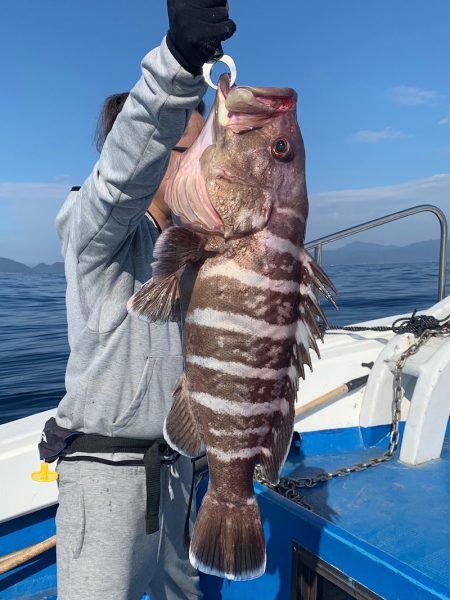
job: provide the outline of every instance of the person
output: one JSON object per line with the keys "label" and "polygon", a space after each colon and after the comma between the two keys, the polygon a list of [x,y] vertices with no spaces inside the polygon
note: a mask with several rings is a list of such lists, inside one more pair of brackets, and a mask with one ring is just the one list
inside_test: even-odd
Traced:
{"label": "person", "polygon": [[[204,101],[202,99],[196,107],[189,120],[185,130],[177,145],[172,148],[167,170],[156,193],[153,198],[151,204],[147,210],[153,222],[160,232],[166,228],[172,225],[171,212],[164,199],[167,184],[172,172],[172,166],[177,155],[186,151],[199,135],[205,123],[204,117],[206,108]],[[101,113],[98,120],[94,138],[96,147],[100,154],[107,136],[111,130],[118,115],[121,111],[130,93],[127,92],[110,95],[104,102]],[[74,187],[72,191],[78,191],[79,187]]]}
{"label": "person", "polygon": [[168,453],[161,442],[164,420],[170,409],[173,389],[183,369],[179,319],[163,323],[148,323],[127,315],[126,302],[151,276],[152,251],[161,229],[170,224],[170,214],[164,202],[164,190],[175,154],[195,141],[204,121],[195,110],[207,88],[201,72],[204,63],[221,52],[221,43],[234,33],[235,23],[229,18],[227,0],[168,0],[169,30],[161,45],[143,57],[142,75],[123,103],[101,148],[100,158],[81,188],[72,190],[56,217],[56,228],[61,241],[67,282],[66,304],[70,352],[66,373],[66,393],[59,405],[49,440],[64,432],[64,445],[58,451],[59,505],[56,517],[58,600],[139,600],[145,592],[154,600],[201,599],[198,575],[189,562],[183,535],[192,473],[191,460]]}

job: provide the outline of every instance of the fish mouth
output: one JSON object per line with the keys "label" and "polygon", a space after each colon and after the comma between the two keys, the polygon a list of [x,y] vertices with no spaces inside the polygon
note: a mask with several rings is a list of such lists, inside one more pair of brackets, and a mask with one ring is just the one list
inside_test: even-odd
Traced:
{"label": "fish mouth", "polygon": [[220,76],[218,84],[218,88],[220,92],[224,97],[226,99],[230,91],[231,87],[230,85],[231,81],[231,76],[229,73],[225,73]]}
{"label": "fish mouth", "polygon": [[246,187],[253,195],[256,189],[266,186],[236,165],[226,165],[220,154],[215,161],[212,156],[221,151],[221,141],[228,138],[230,132],[238,134],[260,128],[278,114],[295,108],[296,93],[291,89],[259,88],[231,85],[231,77],[229,73],[223,73],[219,78],[214,105],[202,131],[197,139],[177,163],[167,185],[165,196],[166,202],[171,209],[173,214],[178,216],[181,223],[188,224],[193,228],[216,234],[224,232],[224,224],[221,214],[215,207],[214,198],[210,198],[211,189],[208,184],[211,176],[221,178],[232,185]]}
{"label": "fish mouth", "polygon": [[228,110],[226,106],[226,102],[232,88],[230,84],[231,82],[231,77],[229,73],[225,73],[220,76],[218,83],[218,88],[216,92],[216,97],[213,110],[213,114],[214,116],[210,126],[211,141],[214,145],[221,137],[223,130],[226,126],[229,118]]}

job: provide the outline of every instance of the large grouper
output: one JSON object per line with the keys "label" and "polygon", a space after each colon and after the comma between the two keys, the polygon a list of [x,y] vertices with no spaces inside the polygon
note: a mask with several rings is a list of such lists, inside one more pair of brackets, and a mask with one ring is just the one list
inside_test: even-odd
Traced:
{"label": "large grouper", "polygon": [[[184,372],[174,392],[174,404],[165,422],[164,435],[169,445],[185,456],[196,457],[205,447],[209,466],[209,486],[197,517],[190,548],[190,562],[201,571],[238,580],[257,578],[264,572],[266,561],[264,534],[253,486],[254,467],[259,463],[262,476],[275,485],[291,443],[299,377],[304,377],[304,364],[311,366],[310,347],[318,353],[315,337],[322,337],[315,317],[325,318],[313,290],[314,285],[329,297],[325,285],[334,290],[332,283],[303,247],[308,208],[304,147],[296,116],[297,94],[292,88],[230,87],[228,74],[221,76],[213,108],[197,141],[180,157],[169,182],[165,198],[176,224],[160,235],[154,250],[153,277],[128,301],[129,312],[154,321],[171,319],[179,297],[186,306],[183,338]],[[183,291],[182,276],[188,265],[196,280]]]}

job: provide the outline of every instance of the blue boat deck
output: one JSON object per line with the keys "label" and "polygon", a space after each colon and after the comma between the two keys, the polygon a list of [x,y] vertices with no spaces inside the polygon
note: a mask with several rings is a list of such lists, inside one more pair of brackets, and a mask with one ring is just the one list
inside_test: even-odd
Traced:
{"label": "blue boat deck", "polygon": [[[261,485],[256,486],[266,534],[268,559],[266,574],[263,578],[247,582],[227,582],[211,576],[202,578],[207,599],[254,599],[287,600],[291,597],[292,544],[296,543],[312,555],[323,560],[348,577],[382,597],[391,600],[427,600],[433,598],[450,599],[449,564],[449,514],[448,495],[450,440],[446,439],[441,459],[416,467],[405,466],[396,459],[360,472],[337,478],[312,488],[301,488],[304,502],[310,506],[309,510],[286,499]],[[281,475],[297,478],[313,477],[320,472],[350,466],[381,454],[388,446],[388,427],[378,427],[364,433],[359,428],[308,434],[303,434],[300,449],[291,451]]]}
{"label": "blue boat deck", "polygon": [[[358,473],[343,477],[304,491],[305,498],[311,506],[314,513],[352,535],[376,548],[392,560],[396,560],[406,567],[416,570],[418,578],[427,577],[448,589],[450,583],[448,547],[449,535],[449,517],[448,495],[443,488],[448,484],[449,472],[450,442],[446,439],[441,460],[421,466],[411,467],[394,460]],[[311,474],[318,468],[333,470],[342,466],[349,466],[380,452],[376,448],[364,452],[364,458],[361,451],[349,451],[345,453],[311,456],[305,459],[302,466],[289,462],[284,473],[292,477],[305,477],[306,473]]]}
{"label": "blue boat deck", "polygon": [[[447,436],[441,459],[416,467],[405,466],[396,459],[378,466],[329,481],[312,488],[301,488],[300,492],[309,509],[283,497],[262,485],[255,484],[267,541],[267,567],[264,576],[251,581],[233,582],[201,573],[201,583],[205,600],[301,600],[302,596],[292,593],[295,556],[292,548],[296,545],[318,563],[324,561],[347,582],[371,590],[379,598],[390,600],[446,600],[450,599],[449,566],[449,484],[450,440]],[[313,477],[320,472],[353,465],[383,453],[388,445],[389,426],[382,426],[364,430],[356,428],[302,434],[301,446],[293,446],[281,475],[297,478]],[[7,600],[14,598],[54,599],[56,590],[55,554],[53,550],[0,577],[0,598]],[[54,515],[56,507],[51,507],[2,524],[2,553],[7,553],[44,539],[55,533]],[[321,595],[321,600],[365,597],[340,593],[336,595]],[[207,477],[199,484],[198,501],[206,491]]]}

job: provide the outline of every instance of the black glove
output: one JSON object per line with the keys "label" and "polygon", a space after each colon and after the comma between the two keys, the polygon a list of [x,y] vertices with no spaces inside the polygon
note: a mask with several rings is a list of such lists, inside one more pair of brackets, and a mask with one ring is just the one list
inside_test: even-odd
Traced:
{"label": "black glove", "polygon": [[219,57],[223,55],[221,42],[232,36],[236,29],[236,25],[228,16],[228,9],[227,0],[168,0],[169,31],[166,39],[170,51],[177,61],[188,71],[195,75],[201,74],[203,64],[214,57]]}

